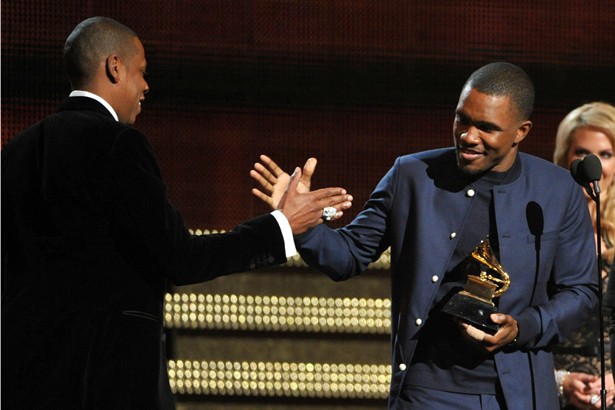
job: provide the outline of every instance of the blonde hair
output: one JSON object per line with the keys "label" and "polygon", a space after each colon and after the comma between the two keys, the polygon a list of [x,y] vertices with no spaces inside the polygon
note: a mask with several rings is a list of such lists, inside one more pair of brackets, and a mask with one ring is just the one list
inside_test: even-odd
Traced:
{"label": "blonde hair", "polygon": [[[566,168],[569,168],[568,154],[576,130],[582,128],[592,128],[597,129],[606,134],[615,150],[615,107],[607,103],[601,102],[593,102],[581,106],[573,110],[560,122],[556,136],[555,147],[553,159],[556,164]],[[611,263],[615,254],[615,189],[613,189],[615,178],[613,179],[610,187],[601,187],[603,192],[600,197],[601,203],[601,226],[608,250],[602,256]],[[595,202],[590,201],[589,206],[593,224],[595,225],[596,207]]]}

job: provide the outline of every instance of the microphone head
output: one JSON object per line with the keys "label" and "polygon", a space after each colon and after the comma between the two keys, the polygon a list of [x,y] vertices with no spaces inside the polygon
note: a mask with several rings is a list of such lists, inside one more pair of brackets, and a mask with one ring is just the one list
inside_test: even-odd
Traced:
{"label": "microphone head", "polygon": [[529,229],[531,234],[535,236],[542,236],[544,229],[544,217],[542,207],[538,203],[534,201],[530,201],[526,207],[526,217]]}
{"label": "microphone head", "polygon": [[594,154],[590,154],[585,157],[583,161],[580,169],[583,172],[585,181],[588,182],[599,181],[601,177],[602,173],[602,167],[600,159]]}
{"label": "microphone head", "polygon": [[582,172],[580,172],[580,166],[582,161],[580,159],[576,159],[571,162],[570,167],[570,171],[573,178],[579,185],[585,185],[586,181],[583,180]]}

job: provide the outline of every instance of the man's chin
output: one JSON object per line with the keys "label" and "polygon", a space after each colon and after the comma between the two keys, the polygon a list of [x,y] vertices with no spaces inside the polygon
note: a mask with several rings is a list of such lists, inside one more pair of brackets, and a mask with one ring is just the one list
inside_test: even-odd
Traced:
{"label": "man's chin", "polygon": [[466,175],[471,176],[475,176],[481,174],[484,170],[480,168],[475,165],[476,164],[466,162],[462,159],[458,158],[457,161],[458,169]]}
{"label": "man's chin", "polygon": [[472,177],[478,176],[488,171],[484,169],[471,164],[466,164],[458,163],[458,167],[460,171],[464,173],[466,175]]}

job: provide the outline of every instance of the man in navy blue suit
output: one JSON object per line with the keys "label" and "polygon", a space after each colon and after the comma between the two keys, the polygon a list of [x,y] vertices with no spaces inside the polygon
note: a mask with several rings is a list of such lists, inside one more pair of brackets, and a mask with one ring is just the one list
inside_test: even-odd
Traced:
{"label": "man in navy blue suit", "polygon": [[[387,249],[391,247],[392,293],[392,374],[389,404],[390,409],[520,409],[559,409],[550,345],[561,341],[591,312],[597,301],[596,253],[592,226],[583,194],[567,171],[546,161],[519,151],[519,145],[530,131],[534,97],[533,83],[522,69],[510,63],[499,62],[485,65],[474,72],[463,86],[455,113],[453,129],[454,147],[400,156],[377,186],[363,209],[349,225],[339,229],[318,226],[294,238],[297,248],[307,263],[326,272],[333,280],[344,280],[361,273]],[[493,252],[511,279],[510,289],[493,300],[498,311],[489,317],[499,328],[493,335],[441,311],[442,307],[466,285],[468,257],[486,237]],[[264,188],[254,193],[271,205],[276,204],[289,175],[264,155],[251,174]],[[309,190],[309,176],[314,172],[315,160],[311,159],[306,163],[301,191]]]}

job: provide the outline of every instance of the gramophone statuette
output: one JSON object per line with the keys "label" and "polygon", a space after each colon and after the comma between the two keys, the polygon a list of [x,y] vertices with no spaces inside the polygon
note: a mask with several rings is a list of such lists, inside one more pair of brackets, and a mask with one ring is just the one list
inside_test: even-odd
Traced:
{"label": "gramophone statuette", "polygon": [[468,275],[464,289],[453,295],[441,311],[452,315],[490,334],[498,332],[499,326],[491,321],[490,315],[497,311],[492,299],[500,296],[507,291],[511,283],[509,276],[500,264],[491,248],[487,237],[477,245],[468,258],[468,264],[477,263],[480,271],[479,275]]}

